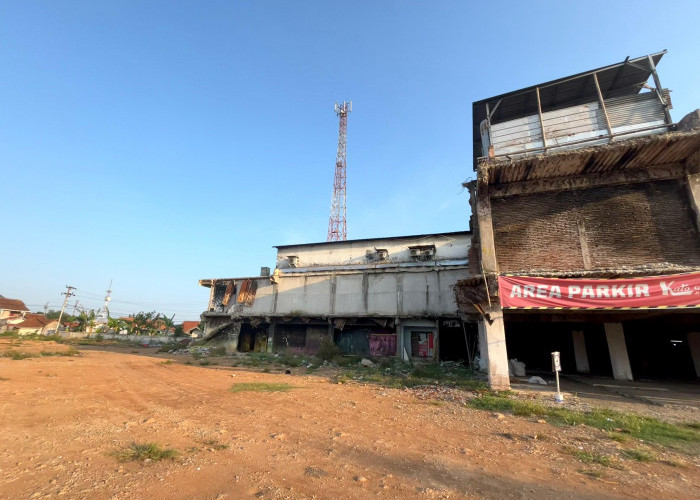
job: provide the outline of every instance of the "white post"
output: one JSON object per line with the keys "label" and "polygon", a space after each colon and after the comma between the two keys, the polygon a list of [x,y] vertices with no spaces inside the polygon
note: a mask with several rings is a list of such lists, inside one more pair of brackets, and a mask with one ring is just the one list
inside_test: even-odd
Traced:
{"label": "white post", "polygon": [[560,391],[559,373],[561,370],[560,356],[560,352],[556,351],[551,353],[552,359],[552,368],[555,373],[556,382],[557,390],[555,397],[555,401],[559,402],[563,402],[563,397]]}

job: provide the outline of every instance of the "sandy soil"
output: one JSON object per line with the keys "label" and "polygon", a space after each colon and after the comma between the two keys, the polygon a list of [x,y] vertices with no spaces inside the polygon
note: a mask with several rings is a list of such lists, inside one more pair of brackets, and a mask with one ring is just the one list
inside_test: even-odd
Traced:
{"label": "sandy soil", "polygon": [[[652,449],[658,458],[669,461],[637,462],[619,457],[619,448],[645,445],[613,442],[600,431],[586,427],[562,428],[528,419],[469,409],[462,402],[424,399],[413,390],[396,390],[370,385],[333,383],[326,377],[303,374],[263,373],[228,368],[166,364],[150,350],[122,351],[83,350],[80,357],[43,357],[20,360],[0,358],[0,413],[3,422],[0,437],[0,498],[84,498],[145,499],[168,498],[315,498],[319,499],[412,498],[527,498],[545,499],[578,498],[700,498],[700,465],[696,458]],[[155,442],[181,451],[174,461],[119,463],[112,453],[134,442]],[[230,392],[229,387],[239,382],[286,382],[296,387],[288,392]],[[601,451],[613,456],[611,466],[581,463],[564,448]],[[68,346],[43,342],[23,342],[17,351],[68,350]],[[10,340],[0,338],[0,353],[10,347]]]}

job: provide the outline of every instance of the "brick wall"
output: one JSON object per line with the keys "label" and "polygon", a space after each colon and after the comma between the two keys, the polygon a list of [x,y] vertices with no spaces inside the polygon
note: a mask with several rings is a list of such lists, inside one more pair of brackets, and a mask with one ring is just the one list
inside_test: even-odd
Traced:
{"label": "brick wall", "polygon": [[673,180],[660,182],[521,196],[492,200],[493,221],[498,263],[502,272],[533,269],[567,270],[584,268],[580,230],[581,225],[593,268],[610,268],[667,262],[680,265],[700,265],[700,240],[693,224],[684,186],[680,181]]}

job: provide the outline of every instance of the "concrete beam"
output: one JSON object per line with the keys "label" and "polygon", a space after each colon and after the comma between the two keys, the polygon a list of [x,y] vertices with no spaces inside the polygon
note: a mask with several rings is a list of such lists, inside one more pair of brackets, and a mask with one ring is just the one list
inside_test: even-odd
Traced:
{"label": "concrete beam", "polygon": [[578,373],[590,373],[590,368],[587,353],[585,342],[584,332],[580,330],[573,330],[572,335],[576,367]]}
{"label": "concrete beam", "polygon": [[697,377],[700,378],[700,332],[691,332],[687,334],[687,338]]}
{"label": "concrete beam", "polygon": [[639,169],[599,173],[584,174],[572,176],[547,179],[537,179],[490,186],[489,191],[491,198],[502,198],[511,196],[577,190],[608,186],[631,184],[672,179],[681,179],[684,175],[683,165],[676,163],[672,164],[661,165]]}
{"label": "concrete beam", "polygon": [[605,323],[604,325],[613,372],[614,379],[619,380],[633,380],[633,376],[627,350],[622,323]]}

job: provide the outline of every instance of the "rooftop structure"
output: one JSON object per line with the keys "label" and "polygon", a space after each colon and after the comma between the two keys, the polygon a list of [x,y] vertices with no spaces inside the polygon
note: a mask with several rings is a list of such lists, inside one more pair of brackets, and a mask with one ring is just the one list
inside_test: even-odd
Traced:
{"label": "rooftop structure", "polygon": [[473,149],[475,170],[480,157],[496,158],[538,154],[608,143],[619,139],[665,132],[671,129],[672,122],[669,110],[671,106],[669,91],[662,87],[655,67],[666,51],[632,59],[628,58],[622,62],[481,100],[473,103]]}

